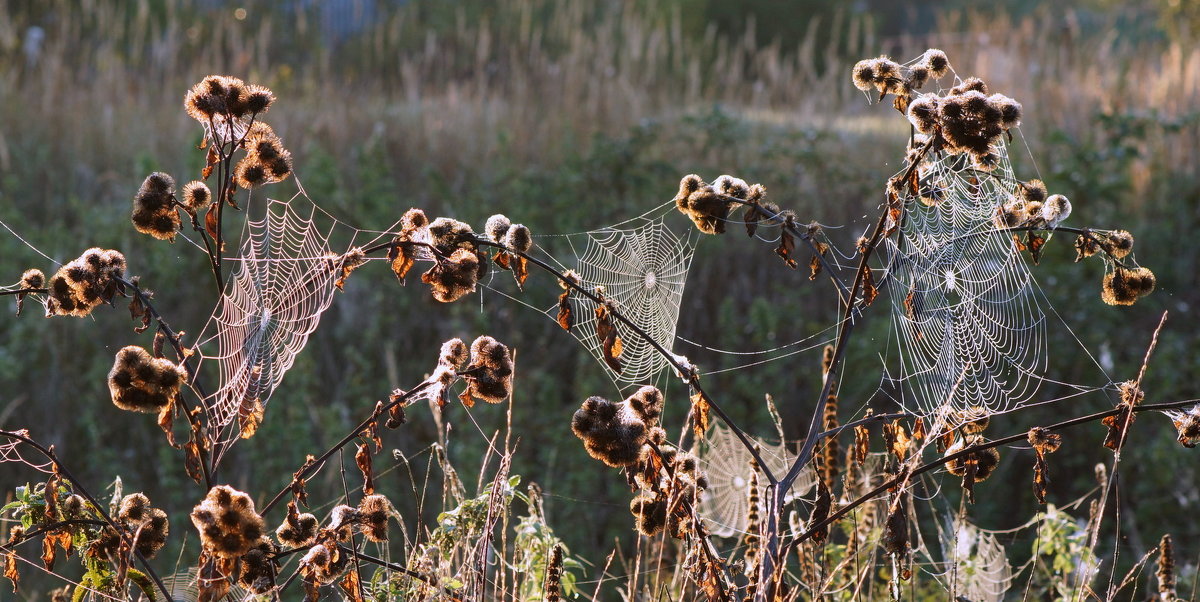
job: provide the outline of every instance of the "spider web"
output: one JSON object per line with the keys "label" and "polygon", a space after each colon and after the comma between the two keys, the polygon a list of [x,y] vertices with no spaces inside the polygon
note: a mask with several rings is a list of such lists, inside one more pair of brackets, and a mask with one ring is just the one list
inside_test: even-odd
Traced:
{"label": "spider web", "polygon": [[[574,269],[580,276],[582,288],[591,291],[602,290],[605,298],[615,302],[617,309],[667,351],[673,350],[680,305],[695,248],[696,234],[691,230],[681,238],[665,223],[665,216],[673,210],[673,204],[667,204],[643,215],[605,228],[576,234],[555,235],[566,240],[575,253],[575,264],[570,265],[551,257],[560,267]],[[596,334],[595,302],[573,293],[569,298],[575,322],[571,332],[620,387],[659,382],[670,362],[651,345],[618,319],[613,321],[624,346],[619,358],[623,369],[619,374],[604,362],[600,341]],[[553,320],[557,312],[557,305],[542,311]]]}
{"label": "spider web", "polygon": [[998,602],[1004,599],[1005,593],[1011,588],[1013,575],[1007,557],[1006,551],[993,534],[984,531],[960,517],[954,517],[946,529],[940,529],[940,541],[947,568],[938,578],[950,593],[969,600],[983,602]]}
{"label": "spider web", "polygon": [[258,405],[265,406],[313,332],[333,299],[336,255],[328,248],[331,229],[318,228],[315,218],[316,205],[309,203],[309,209],[296,209],[294,200],[286,202],[268,200],[264,216],[259,220],[248,220],[239,256],[235,260],[238,267],[205,328],[217,342],[217,352],[202,359],[218,363],[220,388],[204,400],[211,426],[219,441],[228,442],[239,435],[239,416]]}
{"label": "spider web", "polygon": [[997,231],[993,218],[996,208],[1005,202],[1014,181],[1006,146],[1001,141],[992,146],[1001,161],[990,174],[973,169],[966,156],[931,156],[918,170],[922,183],[943,198],[930,207],[909,193],[904,199],[906,209],[898,237],[888,239],[892,314],[900,345],[901,377],[916,396],[900,400],[906,410],[930,415],[943,405],[958,409],[975,404],[999,413],[1025,404],[1036,391],[1046,364],[1046,318],[1035,296],[1035,283],[1011,234]]}
{"label": "spider web", "polygon": [[[752,456],[732,431],[720,423],[715,423],[708,432],[698,458],[709,480],[709,487],[701,493],[701,514],[710,532],[721,537],[739,536],[747,531]],[[771,444],[762,439],[750,437],[758,446],[760,455],[771,472],[778,475],[785,474],[795,460],[796,454],[788,450],[784,444]],[[812,467],[804,467],[785,501],[806,493],[815,485],[815,476]],[[764,509],[765,479],[760,479],[760,517]]]}

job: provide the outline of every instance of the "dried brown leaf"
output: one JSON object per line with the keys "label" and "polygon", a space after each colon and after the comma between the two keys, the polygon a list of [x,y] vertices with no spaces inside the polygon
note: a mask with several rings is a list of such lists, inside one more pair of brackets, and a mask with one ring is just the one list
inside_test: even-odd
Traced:
{"label": "dried brown leaf", "polygon": [[207,235],[215,240],[218,239],[217,226],[218,228],[217,211],[218,209],[216,205],[212,205],[207,211],[205,217],[205,228]]}
{"label": "dried brown leaf", "polygon": [[395,244],[389,249],[388,258],[391,263],[391,269],[401,283],[404,284],[406,275],[415,264],[415,258],[413,257],[407,244],[400,242]]}
{"label": "dried brown leaf", "polygon": [[1046,239],[1044,237],[1030,233],[1028,239],[1028,244],[1030,255],[1035,265],[1039,265],[1040,259]]}
{"label": "dried brown leaf", "polygon": [[765,216],[757,204],[748,204],[743,219],[748,236],[752,238],[755,234],[759,223]]}
{"label": "dried brown leaf", "polygon": [[558,305],[557,322],[563,329],[569,332],[574,323],[573,311],[569,301],[570,289],[566,289],[558,298]]}
{"label": "dried brown leaf", "polygon": [[183,448],[185,455],[185,469],[189,477],[193,479],[198,484],[203,482],[203,477],[202,464],[199,447],[194,439],[184,444]]}
{"label": "dried brown leaf", "polygon": [[363,476],[364,481],[363,488],[363,494],[368,496],[373,494],[375,490],[374,485],[374,480],[372,468],[372,458],[369,449],[369,445],[364,443],[359,445],[355,457],[355,462]]}
{"label": "dried brown leaf", "polygon": [[860,466],[864,464],[869,451],[869,429],[864,425],[859,425],[854,427],[855,439],[853,451],[855,463]]}
{"label": "dried brown leaf", "polygon": [[18,563],[16,552],[12,550],[9,550],[4,553],[4,577],[11,582],[14,593],[18,591],[20,579],[19,573],[17,569]]}
{"label": "dried brown leaf", "polygon": [[364,602],[362,591],[362,587],[358,572],[354,570],[350,570],[339,584],[351,602]]}
{"label": "dried brown leaf", "polygon": [[265,408],[258,397],[253,397],[247,396],[243,398],[239,407],[239,414],[240,438],[247,439],[253,437],[257,431],[263,420]]}
{"label": "dried brown leaf", "polygon": [[702,440],[710,425],[710,406],[706,397],[701,393],[697,392],[691,396],[691,421],[695,434],[697,440]]}
{"label": "dried brown leaf", "polygon": [[1117,414],[1103,418],[1101,423],[1108,427],[1108,432],[1104,441],[1104,446],[1115,451],[1119,450],[1123,443],[1127,435],[1126,430],[1132,423],[1136,417],[1132,410],[1131,406],[1125,403],[1120,403],[1117,407],[1119,411]]}
{"label": "dried brown leaf", "polygon": [[602,355],[607,365],[619,375],[622,370],[622,365],[619,359],[623,346],[617,333],[617,329],[613,324],[609,307],[606,303],[598,306],[595,311],[596,315],[596,333],[601,342]]}
{"label": "dried brown leaf", "polygon": [[793,236],[785,229],[781,233],[779,246],[775,249],[775,253],[782,258],[789,268],[796,269],[798,264],[794,257],[795,251],[795,241]]}
{"label": "dried brown leaf", "polygon": [[863,302],[864,306],[870,306],[878,296],[878,291],[873,281],[873,270],[868,266],[864,266],[862,286]]}

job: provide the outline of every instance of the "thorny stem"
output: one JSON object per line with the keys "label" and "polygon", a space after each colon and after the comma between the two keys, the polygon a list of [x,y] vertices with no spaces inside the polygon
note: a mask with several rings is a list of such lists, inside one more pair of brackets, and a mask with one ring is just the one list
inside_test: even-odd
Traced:
{"label": "thorny stem", "polygon": [[[852,510],[905,480],[932,470],[940,466],[976,452],[1001,446],[1027,439],[1028,431],[964,448],[958,452],[928,462],[910,471],[905,471],[865,494],[841,507],[824,520],[815,523],[789,543],[789,547],[794,548],[809,537],[817,530],[833,523]],[[1118,414],[1122,411],[1120,407],[1088,415],[1071,419],[1041,428],[1049,431],[1059,431],[1082,424],[1098,421]],[[1176,409],[1200,403],[1200,399],[1141,405],[1132,408],[1132,412],[1161,411]]]}
{"label": "thorny stem", "polygon": [[48,449],[21,432],[0,430],[0,435],[26,444],[32,447],[52,462],[54,471],[72,483],[73,489],[85,498],[107,525],[113,528],[124,543],[132,552],[167,600],[172,600],[171,594],[157,573],[142,554],[138,552],[133,542],[129,537],[109,515],[95,498],[57,457],[52,449]]}
{"label": "thorny stem", "polygon": [[289,493],[297,482],[304,479],[312,473],[324,465],[326,460],[356,438],[376,420],[393,407],[405,403],[418,393],[422,392],[431,385],[431,381],[425,381],[412,389],[400,395],[372,412],[371,416],[361,422],[349,433],[320,456],[301,467],[294,476],[292,481],[275,495],[262,509],[258,514],[265,515]]}
{"label": "thorny stem", "polygon": [[[138,284],[120,277],[113,277],[120,283],[130,288],[145,309],[157,323],[160,329],[171,343],[191,381],[191,385],[202,398],[207,396],[204,391],[201,384],[195,380],[195,375],[188,363],[190,356],[180,340],[179,335],[174,331],[151,303],[149,295],[142,290]],[[196,441],[205,489],[212,489],[212,478],[208,454],[206,454],[207,446],[204,441]],[[193,437],[201,437],[202,425],[196,423],[196,418],[185,407],[181,412],[190,424]],[[208,408],[201,401],[200,406],[207,416]]]}

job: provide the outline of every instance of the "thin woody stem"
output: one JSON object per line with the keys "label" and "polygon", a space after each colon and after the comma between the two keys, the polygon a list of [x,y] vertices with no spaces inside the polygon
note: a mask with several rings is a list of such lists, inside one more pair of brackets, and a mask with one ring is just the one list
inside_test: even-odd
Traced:
{"label": "thin woody stem", "polygon": [[295,474],[291,482],[277,493],[262,509],[259,514],[264,515],[280,502],[299,480],[303,480],[324,465],[326,460],[356,438],[381,416],[395,406],[407,403],[416,393],[421,393],[431,385],[431,381],[424,381],[414,388],[397,396],[386,404],[380,406],[372,412],[371,416],[359,423],[353,430],[318,457],[302,466]]}

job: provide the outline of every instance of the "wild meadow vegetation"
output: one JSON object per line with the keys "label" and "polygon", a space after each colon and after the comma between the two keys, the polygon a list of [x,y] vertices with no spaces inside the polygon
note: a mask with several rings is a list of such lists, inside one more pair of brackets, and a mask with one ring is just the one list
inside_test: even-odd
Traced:
{"label": "wild meadow vegetation", "polygon": [[[1200,218],[1200,56],[1186,10],[1083,5],[1058,12],[812,12],[814,18],[789,30],[777,13],[753,19],[717,2],[378,4],[352,29],[319,8],[240,12],[208,3],[53,1],[8,6],[0,27],[0,261],[11,314],[0,322],[0,485],[6,493],[1,549],[16,599],[243,599],[256,593],[268,599],[812,599],[1194,598],[1200,531],[1189,518],[1200,501],[1194,445],[1196,256],[1187,243]],[[571,272],[583,253],[565,242],[665,206],[667,224],[696,244],[671,341],[645,352],[666,367],[642,383],[615,382],[647,346],[639,315]],[[942,335],[935,299],[960,300],[975,290],[1003,365],[1021,364],[1039,340],[1046,347],[1030,394],[1013,389],[1026,372],[975,378],[971,360],[934,357],[931,380],[904,357]],[[708,454],[718,428],[736,432],[738,458],[760,456],[739,483],[740,529],[725,532],[705,500],[723,486]],[[929,239],[937,250],[991,240],[976,271],[915,269],[911,253]],[[937,230],[938,213],[961,197],[994,202],[970,232]],[[285,244],[285,256],[246,261],[245,241]],[[675,284],[648,271],[646,291]],[[582,345],[571,335],[589,327],[595,338]],[[1037,282],[1008,277],[1018,264]]]}

